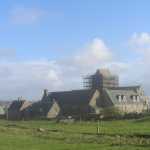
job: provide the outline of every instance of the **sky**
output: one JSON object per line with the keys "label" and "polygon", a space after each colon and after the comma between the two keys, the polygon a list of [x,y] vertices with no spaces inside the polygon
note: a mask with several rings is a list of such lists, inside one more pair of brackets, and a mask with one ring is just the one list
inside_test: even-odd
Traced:
{"label": "sky", "polygon": [[12,100],[22,96],[27,99],[32,100],[39,100],[42,95],[43,89],[47,89],[51,91],[78,89],[82,88],[82,80],[85,75],[94,73],[99,68],[108,68],[115,74],[119,75],[121,85],[140,85],[144,88],[147,95],[150,95],[150,79],[149,81],[150,72],[149,68],[150,62],[150,9],[150,0],[127,0],[123,1],[117,0],[50,0],[6,0],[0,2],[0,84],[0,100]]}

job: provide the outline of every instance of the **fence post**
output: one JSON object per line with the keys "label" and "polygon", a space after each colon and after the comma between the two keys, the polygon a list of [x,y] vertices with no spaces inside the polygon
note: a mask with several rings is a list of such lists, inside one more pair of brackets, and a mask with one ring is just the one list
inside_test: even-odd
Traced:
{"label": "fence post", "polygon": [[100,134],[100,129],[99,124],[100,126],[99,120],[98,118],[97,127],[97,134]]}

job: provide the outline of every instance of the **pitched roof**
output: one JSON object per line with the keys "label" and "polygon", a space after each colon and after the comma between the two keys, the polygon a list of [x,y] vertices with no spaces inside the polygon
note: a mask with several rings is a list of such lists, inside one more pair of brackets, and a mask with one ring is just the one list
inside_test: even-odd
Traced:
{"label": "pitched roof", "polygon": [[49,93],[48,98],[49,99],[53,100],[51,99],[53,99],[57,101],[59,103],[57,104],[64,105],[64,104],[71,105],[85,105],[89,103],[90,99],[95,91],[96,90],[91,90],[84,89],[82,90],[77,90],[67,91],[55,92]]}
{"label": "pitched roof", "polygon": [[108,89],[113,90],[135,90],[135,91],[140,88],[142,87],[140,85],[136,85],[134,86],[124,86],[112,87],[108,87]]}
{"label": "pitched roof", "polygon": [[33,117],[39,116],[38,117],[46,116],[50,109],[53,103],[51,102],[53,101],[37,101],[39,102],[35,102],[30,106],[26,109],[26,112],[29,112],[31,116],[28,116],[32,118]]}
{"label": "pitched roof", "polygon": [[24,100],[16,100],[12,102],[9,107],[8,110],[21,111],[30,105],[31,105],[31,102]]}
{"label": "pitched roof", "polygon": [[113,103],[118,103],[117,95],[118,97],[118,95],[122,95],[126,96],[126,100],[129,102],[131,102],[132,101],[131,96],[136,95],[138,95],[137,90],[141,87],[139,86],[130,86],[126,87],[113,87],[105,88],[104,90],[107,94]]}
{"label": "pitched roof", "polygon": [[20,110],[21,107],[25,101],[23,100],[16,100],[12,102],[8,109],[11,110],[9,109],[14,110]]}

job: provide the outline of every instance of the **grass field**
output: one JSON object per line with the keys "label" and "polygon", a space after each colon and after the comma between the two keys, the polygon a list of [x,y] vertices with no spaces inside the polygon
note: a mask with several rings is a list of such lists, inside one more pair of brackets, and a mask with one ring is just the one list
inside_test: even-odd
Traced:
{"label": "grass field", "polygon": [[[100,124],[100,130],[101,134],[97,135],[97,122],[78,122],[66,124],[62,123],[57,123],[50,121],[21,121],[15,122],[0,120],[0,150],[101,150],[99,149],[106,150],[145,150],[150,150],[150,118],[144,118],[137,120],[132,120],[102,121]],[[38,130],[42,127],[42,131]]]}

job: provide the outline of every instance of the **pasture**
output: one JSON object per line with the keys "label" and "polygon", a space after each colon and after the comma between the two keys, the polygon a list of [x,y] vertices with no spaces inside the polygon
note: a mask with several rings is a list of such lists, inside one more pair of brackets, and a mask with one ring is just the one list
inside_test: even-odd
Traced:
{"label": "pasture", "polygon": [[12,121],[0,120],[0,150],[86,150],[98,150],[102,149],[107,150],[128,150],[126,149],[135,150],[150,150],[150,118],[146,116],[146,118],[134,120],[122,120],[104,121],[100,122],[100,134],[97,134],[97,122],[86,122],[64,123],[57,123],[53,121],[43,121],[45,120],[37,121]]}

